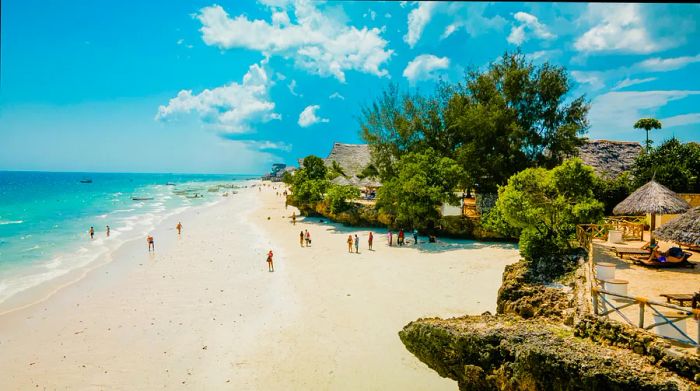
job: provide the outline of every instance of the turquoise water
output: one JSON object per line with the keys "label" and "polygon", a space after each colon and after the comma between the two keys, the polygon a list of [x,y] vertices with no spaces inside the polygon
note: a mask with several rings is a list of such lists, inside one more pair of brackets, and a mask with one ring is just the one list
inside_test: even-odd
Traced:
{"label": "turquoise water", "polygon": [[[126,241],[144,235],[165,217],[191,207],[221,200],[222,194],[236,189],[222,187],[216,191],[207,191],[218,185],[240,186],[244,180],[252,176],[229,175],[82,173],[18,172],[0,171],[0,302],[23,290],[87,264],[98,256]],[[88,233],[91,226],[95,228],[95,239],[91,240]],[[152,200],[134,201],[132,197],[154,198]],[[111,227],[110,238],[106,237],[106,225]],[[80,183],[89,178],[93,183]],[[193,198],[196,193],[203,197]]]}

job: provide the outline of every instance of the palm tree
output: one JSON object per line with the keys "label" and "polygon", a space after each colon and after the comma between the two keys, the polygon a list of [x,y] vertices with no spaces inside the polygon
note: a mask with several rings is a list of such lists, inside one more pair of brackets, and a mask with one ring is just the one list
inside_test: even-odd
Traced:
{"label": "palm tree", "polygon": [[642,118],[637,121],[634,125],[634,129],[645,129],[646,133],[646,150],[649,151],[651,147],[651,142],[649,139],[649,131],[653,129],[661,129],[662,125],[660,121],[654,118]]}

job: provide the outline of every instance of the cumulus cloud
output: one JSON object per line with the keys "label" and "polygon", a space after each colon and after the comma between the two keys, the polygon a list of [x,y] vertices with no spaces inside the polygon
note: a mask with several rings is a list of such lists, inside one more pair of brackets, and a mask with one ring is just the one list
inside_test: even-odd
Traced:
{"label": "cumulus cloud", "polygon": [[586,17],[591,20],[597,20],[596,24],[575,41],[574,46],[579,52],[607,52],[614,51],[630,53],[649,53],[668,47],[668,42],[664,43],[653,39],[647,28],[641,13],[639,4],[589,4]]}
{"label": "cumulus cloud", "polygon": [[575,70],[571,71],[571,75],[575,81],[581,84],[587,84],[591,90],[598,90],[605,87],[604,72],[594,71],[581,71]]}
{"label": "cumulus cloud", "polygon": [[692,95],[700,95],[700,91],[690,90],[662,90],[658,91],[615,91],[600,95],[591,101],[591,108],[589,116],[592,131],[603,132],[613,131],[622,132],[633,132],[633,124],[640,118],[651,116],[656,116],[656,111],[670,102],[682,99]]}
{"label": "cumulus cloud", "polygon": [[291,22],[285,10],[273,11],[272,23],[262,20],[250,20],[244,14],[232,18],[221,6],[216,5],[202,8],[196,17],[203,25],[200,30],[204,43],[224,49],[243,48],[259,51],[268,56],[279,56],[292,59],[297,67],[311,73],[326,77],[331,76],[345,83],[345,72],[351,70],[381,76],[388,75],[387,69],[382,69],[394,52],[386,47],[388,42],[382,38],[380,29],[364,27],[360,29],[346,24],[332,14],[320,12],[314,3],[304,0],[298,0],[288,6],[294,9],[296,23]]}
{"label": "cumulus cloud", "polygon": [[337,92],[335,92],[329,96],[329,99],[336,99],[343,100],[345,99],[342,95]]}
{"label": "cumulus cloud", "polygon": [[635,65],[640,69],[648,71],[656,71],[660,72],[678,70],[690,64],[700,62],[700,54],[693,56],[684,56],[672,58],[661,58],[659,57],[646,59]]}
{"label": "cumulus cloud", "polygon": [[431,19],[435,10],[439,3],[435,2],[419,2],[418,6],[411,11],[408,16],[408,30],[403,39],[412,49],[420,38],[425,27]]}
{"label": "cumulus cloud", "polygon": [[507,40],[511,44],[519,45],[528,40],[527,32],[531,32],[535,37],[540,39],[549,40],[556,38],[556,35],[550,32],[545,25],[540,22],[536,16],[525,12],[516,12],[514,18],[519,24],[513,26]]}
{"label": "cumulus cloud", "polygon": [[450,61],[448,57],[440,57],[430,54],[423,54],[416,57],[411,61],[407,65],[403,72],[403,76],[407,78],[412,84],[420,80],[433,79],[437,77],[437,71],[446,69],[449,67]]}
{"label": "cumulus cloud", "polygon": [[192,90],[182,90],[165,105],[160,105],[155,120],[166,120],[181,114],[196,113],[203,120],[225,131],[233,133],[242,133],[250,130],[250,124],[256,122],[264,122],[282,118],[279,114],[274,112],[275,104],[269,97],[269,91],[273,83],[265,69],[266,59],[259,64],[251,65],[240,83],[232,82],[223,86],[205,90],[195,95]]}
{"label": "cumulus cloud", "polygon": [[325,123],[329,122],[329,119],[320,117],[316,115],[316,111],[321,107],[318,105],[309,105],[301,112],[299,116],[298,121],[299,126],[304,127],[308,127],[314,124],[319,123]]}

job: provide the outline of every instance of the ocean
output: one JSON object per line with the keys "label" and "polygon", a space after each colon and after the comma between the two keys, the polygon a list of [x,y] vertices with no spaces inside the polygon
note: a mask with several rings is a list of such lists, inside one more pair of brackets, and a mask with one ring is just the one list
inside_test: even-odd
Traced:
{"label": "ocean", "polygon": [[[143,237],[166,217],[192,207],[222,200],[223,193],[235,191],[235,186],[246,186],[245,180],[256,178],[250,175],[145,174],[119,173],[76,173],[0,171],[0,303],[20,292],[84,266],[128,240]],[[91,241],[88,231],[94,226],[95,236]],[[106,236],[106,225],[111,227],[110,238]],[[134,201],[133,197],[145,199]]]}

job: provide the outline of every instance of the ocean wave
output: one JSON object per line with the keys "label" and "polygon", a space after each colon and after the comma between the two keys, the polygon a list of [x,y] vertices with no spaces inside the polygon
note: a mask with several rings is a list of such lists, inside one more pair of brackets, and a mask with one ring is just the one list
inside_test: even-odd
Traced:
{"label": "ocean wave", "polygon": [[25,221],[21,220],[0,220],[0,225],[20,224],[21,224]]}

